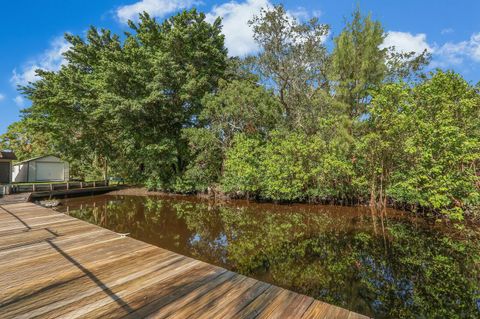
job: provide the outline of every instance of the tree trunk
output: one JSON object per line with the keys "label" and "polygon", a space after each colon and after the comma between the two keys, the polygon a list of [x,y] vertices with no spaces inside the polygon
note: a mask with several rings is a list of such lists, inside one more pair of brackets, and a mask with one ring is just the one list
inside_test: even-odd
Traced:
{"label": "tree trunk", "polygon": [[104,170],[103,175],[105,183],[106,182],[108,181],[108,161],[105,157],[104,159]]}

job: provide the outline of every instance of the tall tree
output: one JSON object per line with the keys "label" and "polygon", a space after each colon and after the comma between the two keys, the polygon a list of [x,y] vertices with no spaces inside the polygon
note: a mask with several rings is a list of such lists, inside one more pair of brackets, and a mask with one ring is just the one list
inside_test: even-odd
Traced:
{"label": "tall tree", "polygon": [[54,153],[51,148],[52,140],[48,135],[40,134],[35,130],[23,121],[19,121],[9,125],[9,126],[5,134],[0,135],[0,149],[5,150],[13,150],[18,160],[24,160],[42,155]]}
{"label": "tall tree", "polygon": [[332,56],[332,60],[331,79],[335,82],[334,90],[336,97],[350,107],[350,115],[352,118],[357,117],[364,113],[369,96],[369,90],[379,85],[385,77],[387,69],[386,65],[387,49],[380,47],[384,40],[385,36],[384,31],[379,21],[373,21],[370,15],[363,17],[358,7],[352,16],[352,21],[348,22],[340,35],[334,39],[335,47]]}
{"label": "tall tree", "polygon": [[365,113],[367,104],[369,103],[371,90],[379,87],[382,83],[408,79],[416,79],[422,76],[422,69],[430,60],[430,54],[426,51],[420,53],[399,51],[394,47],[384,47],[384,41],[387,35],[379,21],[374,21],[370,15],[363,16],[358,7],[352,14],[352,20],[348,22],[341,33],[334,40],[335,45],[332,56],[330,79],[333,83],[333,90],[336,98],[350,106],[350,117],[355,118],[361,116]]}
{"label": "tall tree", "polygon": [[277,5],[272,8],[262,9],[261,13],[253,18],[250,22],[254,33],[254,38],[261,48],[259,55],[254,59],[255,69],[260,75],[265,85],[272,85],[279,97],[287,123],[291,127],[302,127],[302,117],[311,111],[312,106],[310,102],[317,94],[319,90],[328,90],[327,74],[328,56],[324,43],[329,29],[327,25],[319,23],[318,18],[313,18],[307,22],[302,22],[288,14],[282,5]]}
{"label": "tall tree", "polygon": [[153,177],[161,186],[167,189],[186,166],[186,143],[181,134],[182,128],[195,126],[202,107],[201,100],[205,93],[213,91],[226,69],[227,57],[219,18],[212,24],[205,22],[205,14],[192,10],[183,12],[166,20],[161,25],[145,13],[141,15],[139,24],[129,23],[133,33],[127,33],[124,41],[107,30],[90,29],[85,40],[79,36],[67,35],[66,39],[71,43],[71,49],[64,54],[67,62],[58,72],[38,72],[42,79],[22,89],[33,105],[25,112],[25,120],[32,121],[39,130],[53,135],[59,151],[71,157],[94,159],[105,164],[110,163],[116,171],[130,178],[142,178]]}

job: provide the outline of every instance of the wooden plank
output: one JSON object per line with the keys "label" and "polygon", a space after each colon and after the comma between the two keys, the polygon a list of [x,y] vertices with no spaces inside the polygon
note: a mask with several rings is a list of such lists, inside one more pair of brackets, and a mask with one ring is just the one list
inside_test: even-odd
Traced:
{"label": "wooden plank", "polygon": [[[85,274],[84,275],[70,281],[52,286],[37,293],[29,295],[24,297],[21,302],[13,303],[3,307],[2,310],[5,315],[11,315],[16,317],[20,317],[21,313],[27,311],[31,316],[42,315],[65,306],[82,300],[99,292],[104,295],[104,288]],[[133,261],[127,261],[128,256],[122,259],[116,260],[114,265],[110,263],[102,265],[91,270],[95,275],[99,282],[108,282],[108,286],[122,283],[129,280],[133,276],[140,276],[151,269],[153,264],[156,268],[164,267],[168,263],[174,262],[173,258],[180,259],[180,256],[173,256],[169,259],[164,259],[160,265],[157,261],[158,258],[164,257],[165,252],[159,253],[153,253],[150,251],[144,251]],[[139,267],[135,272],[132,267]],[[116,270],[112,273],[112,267]],[[72,290],[76,293],[72,294]]]}
{"label": "wooden plank", "polygon": [[190,290],[175,299],[167,298],[169,302],[165,304],[165,300],[162,300],[163,298],[140,309],[127,318],[136,318],[140,317],[153,318],[164,318],[175,315],[177,310],[211,290],[225,282],[232,279],[236,274],[227,271],[209,281],[204,283],[200,286],[192,285]]}
{"label": "wooden plank", "polygon": [[22,219],[24,221],[28,219],[31,219],[50,216],[50,217],[57,216],[61,217],[62,214],[56,212],[52,210],[35,210],[35,214],[32,214],[32,208],[28,207],[24,209],[9,209],[4,206],[0,206],[0,220],[2,223],[7,222],[22,222],[18,219]]}
{"label": "wooden plank", "polygon": [[281,305],[291,302],[294,297],[289,291],[281,289],[280,293],[272,300],[268,302],[268,304],[258,315],[256,318],[267,318]]}
{"label": "wooden plank", "polygon": [[283,301],[269,314],[264,316],[263,314],[258,318],[274,318],[278,319],[287,317],[296,318],[300,318],[306,311],[313,302],[315,300],[312,298],[307,296],[294,293],[290,291],[286,291],[287,296],[288,294],[287,300]]}
{"label": "wooden plank", "polygon": [[160,311],[155,313],[152,317],[159,318],[187,318],[193,315],[196,317],[203,312],[205,308],[209,309],[215,306],[218,301],[228,297],[235,288],[245,284],[246,277],[236,274],[235,274],[230,279],[223,282],[214,288],[205,291],[198,289],[193,291],[187,295],[184,299],[187,303],[182,306],[182,298],[177,300],[173,305],[175,305],[173,313],[167,316],[160,315]]}
{"label": "wooden plank", "polygon": [[[122,240],[122,246],[126,246],[127,250],[117,249],[108,243],[102,243],[98,245],[96,250],[91,250],[85,251],[69,260],[60,254],[47,262],[43,263],[39,266],[33,264],[11,272],[0,274],[0,282],[8,282],[9,285],[0,291],[0,306],[5,303],[8,303],[56,284],[69,281],[84,275],[85,273],[84,269],[88,270],[90,268],[117,261],[127,257],[134,258],[137,253],[142,250],[154,250],[154,247],[135,246]],[[108,255],[108,258],[101,258],[102,255]]]}
{"label": "wooden plank", "polygon": [[302,319],[313,319],[317,318],[322,319],[320,318],[325,318],[327,310],[328,312],[329,305],[323,302],[316,300],[310,305],[310,306],[307,310],[302,317]]}
{"label": "wooden plank", "polygon": [[[116,287],[112,290],[113,294],[97,300],[91,300],[82,307],[65,314],[63,318],[77,318],[81,317],[88,318],[104,318],[109,310],[115,310],[115,316],[121,314],[125,315],[130,313],[134,310],[129,303],[124,301],[124,298],[132,294],[139,293],[143,288],[157,283],[166,281],[175,275],[184,273],[200,264],[200,262],[189,258],[183,258],[162,269],[128,282],[123,285]],[[174,283],[170,282],[170,286]]]}
{"label": "wooden plank", "polygon": [[271,286],[261,294],[245,307],[235,315],[235,317],[247,319],[255,318],[262,313],[263,313],[264,309],[268,307],[273,300],[277,298],[277,297],[283,290],[275,286]]}
{"label": "wooden plank", "polygon": [[10,248],[18,247],[53,239],[57,236],[54,233],[50,232],[46,229],[37,229],[27,232],[13,233],[8,235],[0,236],[0,251]]}
{"label": "wooden plank", "polygon": [[23,220],[24,223],[17,221],[8,222],[0,224],[0,232],[6,230],[28,230],[34,228],[44,227],[48,227],[54,224],[71,220],[70,217],[64,216],[46,216],[44,217],[40,217]]}
{"label": "wooden plank", "polygon": [[4,205],[0,210],[4,215],[9,216],[16,218],[23,218],[21,219],[30,218],[35,218],[41,216],[60,216],[65,215],[56,211],[42,207],[37,208],[30,205],[22,207],[17,207],[13,205]]}
{"label": "wooden plank", "polygon": [[256,280],[251,278],[245,278],[241,283],[236,285],[225,294],[221,296],[206,303],[195,312],[198,314],[198,318],[226,317],[227,314],[231,307],[235,308],[235,305],[239,303],[239,299],[241,296],[245,297],[246,292],[251,290],[255,291],[249,296],[251,296],[250,300],[254,298],[251,297],[256,294],[257,296],[262,292],[259,292],[259,288],[263,291],[267,288],[267,284],[260,283]]}
{"label": "wooden plank", "polygon": [[[23,281],[21,279],[13,278],[10,285],[4,288],[0,293],[0,307],[10,303],[18,301],[44,290],[63,283],[69,282],[80,277],[91,274],[87,268],[79,268],[75,267],[69,267],[61,272],[55,271],[51,272],[47,272],[43,275],[31,276],[26,276]],[[140,252],[119,255],[109,261],[111,262],[129,261],[127,259],[133,257]],[[101,261],[94,264],[92,263],[87,266],[98,267],[109,263],[104,261]]]}
{"label": "wooden plank", "polygon": [[[172,255],[169,259],[164,256],[152,254],[152,251],[147,254],[140,256],[138,264],[132,263],[114,263],[124,265],[117,267],[111,264],[106,265],[94,271],[96,279],[94,283],[90,277],[86,276],[51,289],[40,296],[34,296],[31,301],[35,306],[29,314],[55,317],[57,318],[62,316],[73,318],[89,312],[106,304],[114,303],[116,313],[120,313],[117,302],[122,299],[119,293],[126,287],[131,287],[132,282],[143,282],[146,278],[160,280],[149,275],[154,272],[161,270],[165,272],[186,263],[185,257]],[[161,263],[155,262],[154,258],[164,258]],[[75,288],[76,294],[72,295],[70,290]],[[110,271],[112,267],[116,268],[115,272]]]}
{"label": "wooden plank", "polygon": [[92,230],[93,228],[75,219],[66,220],[61,223],[57,223],[50,225],[46,227],[33,227],[30,229],[17,229],[4,231],[0,232],[0,243],[5,236],[10,236],[16,234],[20,234],[29,235],[26,232],[38,230],[45,230],[50,232],[56,235],[56,237],[65,236],[71,236],[76,234],[80,232],[79,229],[83,229],[81,230],[84,231]]}
{"label": "wooden plank", "polygon": [[145,249],[152,249],[152,247],[147,245],[136,246],[135,243],[123,241],[121,238],[115,239],[116,245],[120,245],[128,249],[125,250],[120,247],[112,245],[113,241],[97,243],[93,245],[87,250],[73,250],[67,253],[61,249],[52,242],[49,242],[53,249],[57,251],[58,254],[48,255],[40,259],[34,259],[32,263],[28,259],[26,263],[17,266],[14,273],[10,272],[0,273],[0,281],[7,280],[12,280],[12,283],[16,282],[20,283],[26,279],[24,278],[35,277],[37,282],[41,278],[56,274],[62,275],[71,269],[75,270],[79,268],[78,266],[87,267],[96,263],[103,262],[109,258],[115,258],[122,255],[132,253],[138,250]]}
{"label": "wooden plank", "polygon": [[[59,253],[47,242],[41,242],[26,246],[22,246],[0,251],[0,272],[10,269],[24,263],[34,262],[34,259],[45,257],[47,255],[55,255]],[[118,235],[108,232],[95,230],[93,231],[86,231],[85,233],[72,236],[61,237],[57,238],[52,241],[59,247],[64,250],[77,249],[86,249],[90,246],[102,242],[110,241],[118,239]]]}
{"label": "wooden plank", "polygon": [[225,303],[221,303],[217,308],[203,313],[198,318],[232,318],[236,316],[236,314],[246,307],[250,303],[269,288],[272,285],[262,282],[256,281],[256,283],[250,288],[242,293],[237,297]]}
{"label": "wooden plank", "polygon": [[347,319],[367,319],[370,317],[363,315],[359,314],[352,311],[350,311],[348,316]]}
{"label": "wooden plank", "polygon": [[[126,295],[123,299],[133,311],[124,318],[139,318],[144,317],[148,314],[158,309],[202,285],[212,280],[225,272],[225,270],[207,265],[202,264],[184,274],[178,274],[166,281],[149,285],[140,291]],[[116,318],[118,311],[118,307],[114,307],[108,305],[98,309],[94,312],[87,314],[84,318],[92,317],[97,315],[102,318]]]}

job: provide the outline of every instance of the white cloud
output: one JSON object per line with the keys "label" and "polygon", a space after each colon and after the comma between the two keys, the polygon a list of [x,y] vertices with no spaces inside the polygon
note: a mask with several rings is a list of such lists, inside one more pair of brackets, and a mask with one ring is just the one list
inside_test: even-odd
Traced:
{"label": "white cloud", "polygon": [[323,14],[320,10],[314,10],[312,11],[307,9],[303,7],[297,7],[296,9],[292,10],[289,11],[289,14],[293,17],[299,20],[304,21],[313,18],[313,17],[318,18]]}
{"label": "white cloud", "polygon": [[426,34],[420,33],[415,35],[408,32],[389,31],[381,47],[385,48],[394,46],[396,51],[399,52],[409,53],[410,52],[421,53],[425,50],[431,53],[435,51],[433,47],[429,45],[426,38]]}
{"label": "white cloud", "polygon": [[258,46],[253,38],[253,29],[248,25],[248,21],[252,19],[254,15],[259,14],[262,8],[271,7],[271,3],[267,0],[247,0],[246,2],[240,3],[233,1],[218,6],[214,6],[211,11],[207,14],[207,21],[212,22],[218,17],[222,17],[223,33],[225,36],[225,44],[228,49],[231,56],[244,56],[248,54],[256,52],[259,50]]}
{"label": "white cloud", "polygon": [[[447,42],[442,45],[435,44],[428,44],[426,34],[422,33],[416,34],[415,35],[407,32],[389,31],[381,47],[383,48],[388,47],[395,46],[397,51],[402,52],[412,52],[420,53],[426,50],[434,56],[430,67],[434,68],[437,67],[444,68],[462,64],[466,61],[480,62],[480,32],[472,34],[469,40],[457,42]],[[442,29],[442,34],[452,33],[454,29]]]}
{"label": "white cloud", "polygon": [[442,35],[454,33],[454,29],[452,28],[445,28],[441,30],[441,33]]}
{"label": "white cloud", "polygon": [[0,93],[0,101],[4,100],[5,98],[5,96],[4,95]]}
{"label": "white cloud", "polygon": [[22,96],[18,95],[13,99],[13,100],[17,106],[21,108],[25,106],[25,100]]}
{"label": "white cloud", "polygon": [[472,36],[470,40],[469,46],[470,48],[470,54],[473,60],[474,59],[476,61],[480,61],[480,32],[473,35]]}
{"label": "white cloud", "polygon": [[[260,49],[253,38],[253,31],[247,22],[255,16],[259,14],[262,8],[272,7],[270,0],[247,0],[243,2],[239,2],[232,0],[231,1],[218,5],[213,6],[211,10],[206,15],[206,20],[211,23],[218,17],[222,17],[223,33],[225,36],[225,44],[229,51],[229,55],[234,56],[244,56],[256,52]],[[180,10],[189,8],[204,3],[200,0],[142,0],[135,3],[117,8],[116,15],[121,22],[125,23],[129,20],[136,20],[141,12],[146,11],[152,16],[160,18]],[[298,7],[294,10],[288,11],[289,17],[294,17],[300,20],[304,20],[322,15],[320,11],[308,11],[302,7]]]}
{"label": "white cloud", "polygon": [[469,40],[453,43],[455,42],[448,42],[441,46],[438,50],[437,54],[442,60],[438,65],[452,65],[459,64],[463,63],[465,59],[470,59],[476,62],[480,62],[480,32],[472,35]]}
{"label": "white cloud", "polygon": [[172,13],[181,9],[186,9],[191,7],[194,5],[199,4],[199,2],[194,0],[142,0],[132,4],[119,7],[116,11],[117,18],[123,23],[125,23],[129,20],[136,20],[139,14],[145,11],[146,12],[155,17],[163,17],[168,14]]}
{"label": "white cloud", "polygon": [[[207,21],[212,22],[218,17],[222,17],[223,31],[225,38],[225,45],[229,50],[229,54],[243,56],[258,50],[258,47],[253,38],[253,33],[248,23],[254,15],[259,14],[261,9],[271,5],[269,0],[247,0],[243,2],[230,1],[213,7],[210,12],[206,14]],[[132,4],[119,7],[116,11],[116,16],[121,22],[125,23],[129,20],[136,20],[141,12],[147,11],[151,16],[158,17],[162,17],[182,9],[186,9],[201,3],[201,1],[193,0],[142,0]]]}
{"label": "white cloud", "polygon": [[70,45],[63,37],[58,37],[53,40],[49,48],[36,58],[26,63],[21,67],[21,71],[13,70],[13,74],[10,80],[15,86],[20,85],[26,85],[30,82],[34,82],[38,80],[38,76],[36,74],[36,69],[41,69],[49,71],[56,71],[66,62],[62,54],[69,49]]}
{"label": "white cloud", "polygon": [[[232,1],[213,7],[211,11],[206,15],[207,21],[212,22],[218,17],[222,17],[223,33],[225,36],[225,46],[228,48],[230,56],[244,56],[258,52],[259,48],[253,37],[253,31],[251,27],[248,23],[255,15],[260,15],[261,9],[272,8],[273,4],[268,0],[247,0],[243,2]],[[298,7],[294,10],[288,10],[287,14],[290,19],[305,20],[315,17],[319,17],[322,13],[319,11],[308,12],[304,7]]]}

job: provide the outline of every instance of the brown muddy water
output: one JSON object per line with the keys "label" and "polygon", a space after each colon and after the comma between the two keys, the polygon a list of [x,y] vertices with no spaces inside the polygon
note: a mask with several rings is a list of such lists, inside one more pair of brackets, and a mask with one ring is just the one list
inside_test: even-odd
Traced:
{"label": "brown muddy water", "polygon": [[397,211],[388,211],[385,216],[377,216],[365,208],[305,205],[280,205],[234,201],[226,203],[216,203],[192,197],[100,195],[65,199],[57,209],[78,218],[120,233],[130,233],[131,237],[271,283],[363,314],[380,318],[480,318],[480,233],[468,226],[439,226]]}

